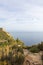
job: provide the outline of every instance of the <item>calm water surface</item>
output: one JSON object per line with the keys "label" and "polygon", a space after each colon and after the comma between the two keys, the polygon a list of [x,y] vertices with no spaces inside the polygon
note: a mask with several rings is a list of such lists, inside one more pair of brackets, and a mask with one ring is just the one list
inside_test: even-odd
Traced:
{"label": "calm water surface", "polygon": [[10,33],[14,38],[14,39],[18,38],[24,42],[26,44],[24,45],[29,45],[36,44],[42,41],[43,41],[43,32],[10,32]]}

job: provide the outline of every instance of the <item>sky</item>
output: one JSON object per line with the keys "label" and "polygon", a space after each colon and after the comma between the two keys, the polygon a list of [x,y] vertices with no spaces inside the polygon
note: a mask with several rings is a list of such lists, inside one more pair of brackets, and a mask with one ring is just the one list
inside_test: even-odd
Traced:
{"label": "sky", "polygon": [[43,31],[43,0],[0,0],[0,27],[4,28],[8,31],[41,31],[39,32]]}

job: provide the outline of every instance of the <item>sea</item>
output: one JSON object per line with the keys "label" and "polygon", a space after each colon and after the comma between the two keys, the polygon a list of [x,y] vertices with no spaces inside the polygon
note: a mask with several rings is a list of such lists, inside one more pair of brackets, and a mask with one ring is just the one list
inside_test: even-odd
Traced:
{"label": "sea", "polygon": [[37,44],[43,42],[43,32],[19,32],[15,31],[17,32],[14,31],[9,33],[15,38],[13,39],[17,39],[17,38],[22,41],[23,41],[25,45],[29,46]]}

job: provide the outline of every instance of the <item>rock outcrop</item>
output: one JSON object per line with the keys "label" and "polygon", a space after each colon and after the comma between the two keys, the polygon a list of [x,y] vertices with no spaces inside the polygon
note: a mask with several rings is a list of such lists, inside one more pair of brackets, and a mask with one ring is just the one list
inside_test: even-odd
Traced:
{"label": "rock outcrop", "polygon": [[[27,54],[23,54],[25,55],[25,60],[24,65],[41,65],[42,64],[41,60],[41,56],[40,53],[34,53],[34,54],[30,52],[27,50]],[[26,53],[25,50],[24,53]]]}

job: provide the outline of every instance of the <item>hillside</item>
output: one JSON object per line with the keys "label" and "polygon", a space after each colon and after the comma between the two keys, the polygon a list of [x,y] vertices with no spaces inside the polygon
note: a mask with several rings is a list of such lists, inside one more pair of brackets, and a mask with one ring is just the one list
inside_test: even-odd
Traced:
{"label": "hillside", "polygon": [[[25,46],[23,42],[17,38],[15,41],[14,39],[9,33],[4,30],[2,29],[4,28],[0,28],[0,65],[30,65],[28,64],[33,65],[41,65],[41,64],[43,60],[43,59],[42,57],[42,60],[41,59],[41,55],[39,55],[43,52],[40,51],[43,51],[43,42],[41,42],[41,44],[29,46]],[[43,53],[42,55],[42,56],[43,57]]]}
{"label": "hillside", "polygon": [[6,44],[4,45],[8,44],[6,45],[10,45],[14,43],[15,43],[15,41],[11,35],[5,31],[4,32],[3,27],[0,31],[0,45]]}
{"label": "hillside", "polygon": [[4,30],[2,29],[4,28],[0,28],[0,65],[19,65],[20,64],[21,65],[24,61],[24,55],[22,45],[24,45],[23,42],[18,39],[18,37],[15,41],[14,39],[11,35]]}

